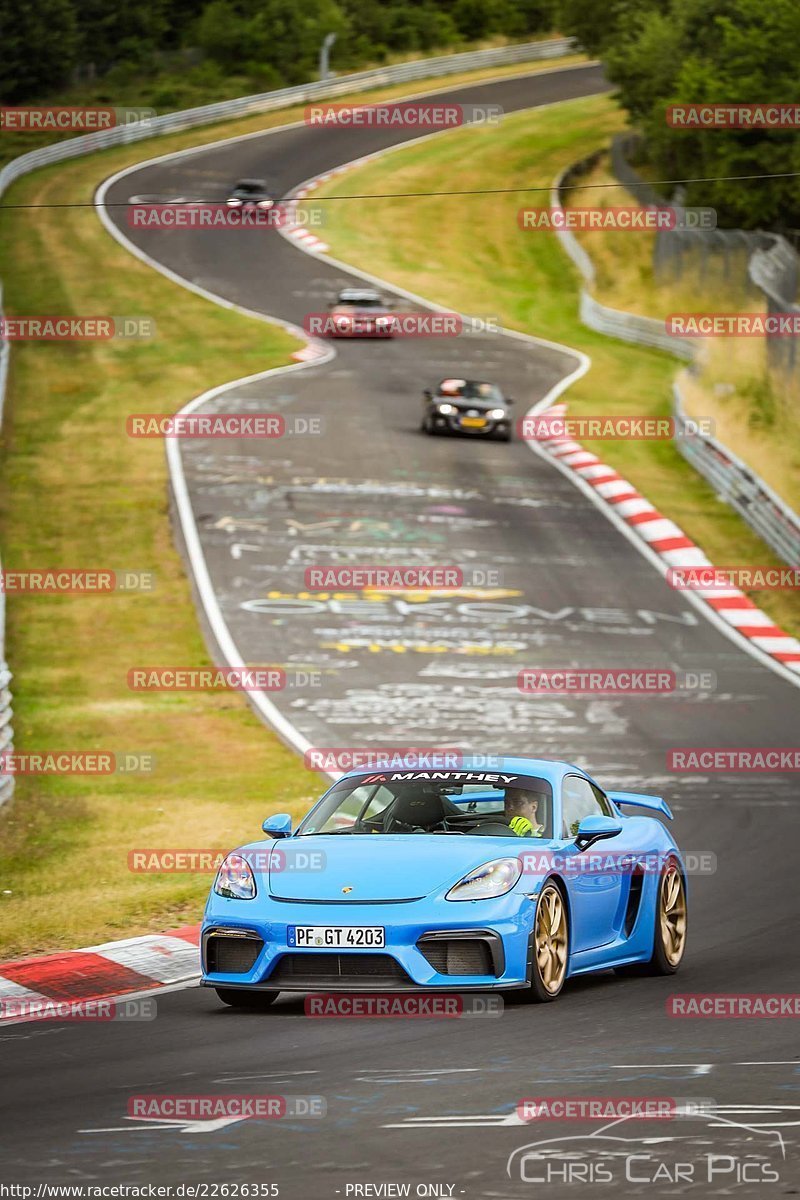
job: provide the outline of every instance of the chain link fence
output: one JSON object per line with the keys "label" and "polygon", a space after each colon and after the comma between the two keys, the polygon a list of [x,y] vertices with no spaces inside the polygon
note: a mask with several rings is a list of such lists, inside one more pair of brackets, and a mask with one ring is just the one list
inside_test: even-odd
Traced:
{"label": "chain link fence", "polygon": [[[580,296],[580,315],[582,322],[594,331],[635,344],[665,351],[690,361],[697,351],[694,342],[667,333],[663,321],[610,307],[599,302],[588,290],[595,284],[595,269],[590,257],[573,233],[564,228],[555,230],[563,248],[578,269],[584,281]],[[562,172],[554,183],[551,194],[551,209],[563,210],[564,194],[567,188],[591,171],[604,152],[598,151],[571,165]]]}
{"label": "chain link fence", "polygon": [[[655,280],[662,285],[689,279],[701,294],[719,295],[727,311],[750,302],[761,304],[765,301],[769,313],[800,313],[797,301],[800,258],[788,240],[781,235],[757,230],[689,230],[677,228],[658,230],[655,235],[653,269]],[[630,163],[639,151],[641,140],[636,134],[618,134],[612,141],[610,158],[613,173],[622,185],[643,204],[664,205],[664,200]],[[767,334],[766,345],[768,367],[799,383],[797,374],[800,363],[797,337]],[[682,209],[682,189],[677,188],[670,202],[671,207]]]}

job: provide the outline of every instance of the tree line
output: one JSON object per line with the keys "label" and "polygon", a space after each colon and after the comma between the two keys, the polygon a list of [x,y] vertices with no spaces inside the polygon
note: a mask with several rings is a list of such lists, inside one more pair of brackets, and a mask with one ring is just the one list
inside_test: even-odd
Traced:
{"label": "tree line", "polygon": [[576,36],[589,52],[601,57],[634,126],[642,131],[649,175],[661,179],[697,179],[686,186],[685,202],[690,205],[709,205],[717,209],[720,226],[785,230],[800,229],[800,184],[797,178],[722,178],[779,175],[800,171],[800,128],[768,129],[677,129],[667,124],[666,111],[671,106],[725,102],[737,104],[795,103],[800,113],[800,3],[796,0],[603,0],[560,0],[559,20],[563,33]]}
{"label": "tree line", "polygon": [[670,128],[665,115],[669,106],[711,102],[794,102],[800,75],[800,2],[796,0],[547,0],[207,0],[137,0],[0,0],[0,103],[11,104],[79,96],[84,102],[135,103],[162,111],[309,81],[316,77],[320,45],[327,34],[336,33],[330,66],[340,74],[400,56],[445,51],[492,39],[522,40],[556,30],[575,37],[589,53],[601,58],[633,125],[643,132],[649,174],[663,180],[687,179],[685,203],[716,207],[721,226],[800,230],[800,184],[787,173],[800,170],[800,129],[707,130]]}
{"label": "tree line", "polygon": [[215,0],[199,4],[194,0],[26,0],[0,0],[0,103],[10,104],[50,97],[80,81],[107,81],[108,88],[169,71],[192,75],[210,91],[218,92],[235,79],[240,92],[246,80],[257,90],[298,84],[315,78],[321,41],[328,33],[336,33],[331,66],[340,73],[404,54],[455,49],[472,42],[495,38],[522,40],[551,30],[555,0]]}

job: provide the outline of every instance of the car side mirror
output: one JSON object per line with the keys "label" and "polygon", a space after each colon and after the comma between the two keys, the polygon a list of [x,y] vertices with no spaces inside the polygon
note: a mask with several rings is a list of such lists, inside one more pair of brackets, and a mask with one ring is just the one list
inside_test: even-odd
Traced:
{"label": "car side mirror", "polygon": [[505,397],[505,400],[506,404],[510,405],[514,405],[516,403],[515,402],[514,398],[509,397]]}
{"label": "car side mirror", "polygon": [[271,816],[264,821],[262,827],[263,831],[276,839],[290,837],[292,830],[292,819],[290,815],[285,813]]}
{"label": "car side mirror", "polygon": [[430,400],[432,399],[432,393],[429,389],[425,389],[422,394],[425,399]]}
{"label": "car side mirror", "polygon": [[596,842],[612,838],[622,833],[622,825],[617,818],[597,814],[584,817],[580,822],[574,841],[579,850],[584,850]]}

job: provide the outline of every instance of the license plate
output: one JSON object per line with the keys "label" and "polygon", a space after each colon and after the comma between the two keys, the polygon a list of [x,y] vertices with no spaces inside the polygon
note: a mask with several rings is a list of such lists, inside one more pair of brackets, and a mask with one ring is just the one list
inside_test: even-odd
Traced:
{"label": "license plate", "polygon": [[332,926],[328,927],[306,926],[288,926],[288,946],[300,948],[383,948],[385,944],[385,927],[352,927]]}
{"label": "license plate", "polygon": [[487,423],[486,419],[482,418],[477,418],[465,417],[461,419],[461,425],[467,427],[484,427]]}

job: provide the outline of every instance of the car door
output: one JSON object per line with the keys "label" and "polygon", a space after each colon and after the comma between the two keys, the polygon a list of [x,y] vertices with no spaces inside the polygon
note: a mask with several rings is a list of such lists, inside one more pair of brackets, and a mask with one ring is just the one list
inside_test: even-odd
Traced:
{"label": "car door", "polygon": [[581,820],[590,815],[614,815],[610,804],[602,792],[585,777],[576,773],[565,775],[561,785],[561,816],[565,871],[572,907],[572,951],[577,952],[605,945],[616,938],[622,923],[627,892],[627,878],[625,870],[617,864],[627,849],[625,830],[617,837],[597,842],[581,855],[573,843]]}

